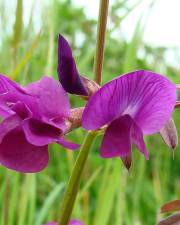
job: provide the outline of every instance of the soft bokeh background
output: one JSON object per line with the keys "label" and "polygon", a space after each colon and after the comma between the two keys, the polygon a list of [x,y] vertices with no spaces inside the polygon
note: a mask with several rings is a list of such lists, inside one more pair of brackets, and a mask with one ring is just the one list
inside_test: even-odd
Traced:
{"label": "soft bokeh background", "polygon": [[[43,74],[47,74],[57,79],[57,39],[58,33],[63,34],[70,42],[77,62],[79,71],[88,77],[93,79],[93,60],[95,49],[97,17],[98,13],[98,0],[92,0],[63,0],[39,0],[35,1],[31,0],[12,0],[6,1],[0,0],[0,73],[5,74],[24,85],[40,78]],[[180,153],[180,146],[177,147],[174,158],[172,151],[167,148],[158,134],[146,139],[147,145],[150,152],[150,160],[146,161],[138,152],[133,150],[133,164],[131,169],[128,173],[123,167],[120,159],[103,159],[99,157],[98,147],[102,137],[97,138],[90,155],[83,175],[79,194],[72,217],[80,219],[87,225],[154,225],[160,216],[159,212],[160,206],[166,202],[180,197]],[[173,82],[180,83],[180,46],[178,46],[180,38],[179,19],[179,10],[180,2],[176,0],[167,1],[111,0],[110,6],[103,76],[103,84],[117,75],[136,69],[147,69],[166,74]],[[41,225],[44,221],[58,220],[62,197],[78,152],[74,153],[60,148],[58,145],[51,145],[50,150],[50,159],[48,167],[42,172],[37,174],[20,174],[0,167],[0,224],[5,225]],[[86,131],[79,129],[70,134],[69,138],[81,144]],[[174,118],[180,134],[180,112],[178,108],[174,114]],[[72,106],[84,105],[83,101],[76,97],[71,97]]]}

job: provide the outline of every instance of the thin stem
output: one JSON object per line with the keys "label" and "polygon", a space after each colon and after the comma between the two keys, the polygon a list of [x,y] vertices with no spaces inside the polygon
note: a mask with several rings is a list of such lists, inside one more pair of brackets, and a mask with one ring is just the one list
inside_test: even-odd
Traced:
{"label": "thin stem", "polygon": [[9,211],[9,200],[10,188],[10,184],[9,175],[7,171],[6,184],[6,186],[4,198],[3,211],[3,219],[4,219],[3,223],[4,225],[8,225]]}
{"label": "thin stem", "polygon": [[80,152],[78,156],[71,175],[64,197],[62,204],[61,214],[60,219],[59,225],[68,225],[69,220],[73,209],[74,203],[76,199],[79,187],[81,177],[83,169],[87,159],[90,149],[97,134],[97,133],[92,131],[87,134],[81,147]]}
{"label": "thin stem", "polygon": [[103,63],[104,55],[105,37],[107,21],[108,12],[109,0],[100,0],[99,14],[97,32],[97,40],[95,57],[94,66],[94,74],[95,78],[94,80],[99,84],[101,83],[102,73]]}
{"label": "thin stem", "polygon": [[[87,135],[81,147],[81,149],[77,159],[70,178],[64,197],[62,204],[61,214],[60,219],[59,225],[68,225],[68,223],[70,219],[73,208],[78,192],[81,176],[86,162],[90,149],[97,134],[97,132],[90,131]],[[103,63],[104,54],[105,36],[106,29],[108,10],[109,0],[100,0],[100,4],[98,21],[97,36],[97,42],[95,58],[94,67],[94,72],[95,80],[99,85],[101,82]]]}

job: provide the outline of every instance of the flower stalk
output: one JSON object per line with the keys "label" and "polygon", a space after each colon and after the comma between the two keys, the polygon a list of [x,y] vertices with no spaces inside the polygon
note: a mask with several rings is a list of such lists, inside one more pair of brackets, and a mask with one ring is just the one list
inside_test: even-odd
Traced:
{"label": "flower stalk", "polygon": [[[97,134],[96,130],[95,132],[91,131],[87,133],[87,134],[81,147],[80,152],[75,163],[66,191],[64,197],[62,204],[60,220],[59,225],[68,225],[76,198],[78,193],[79,186],[81,177],[90,149]],[[102,72],[104,55],[105,37],[108,12],[108,10],[109,0],[100,0],[100,4],[98,21],[97,36],[97,40],[95,57],[94,62],[94,79],[97,84],[101,84]]]}
{"label": "flower stalk", "polygon": [[97,32],[97,38],[96,49],[94,65],[94,80],[99,84],[101,83],[102,75],[103,62],[104,56],[105,38],[106,29],[108,12],[109,0],[100,0],[99,14]]}
{"label": "flower stalk", "polygon": [[88,133],[87,134],[81,147],[80,152],[78,156],[71,175],[64,197],[62,204],[61,215],[59,225],[68,225],[73,208],[78,192],[80,181],[83,169],[87,159],[90,149],[97,134],[97,132],[92,132],[92,131]]}

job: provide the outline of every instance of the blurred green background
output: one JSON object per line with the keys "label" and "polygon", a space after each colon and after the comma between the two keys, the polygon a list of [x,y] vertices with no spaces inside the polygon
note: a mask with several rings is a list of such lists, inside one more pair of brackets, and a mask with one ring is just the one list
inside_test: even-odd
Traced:
{"label": "blurred green background", "polygon": [[[82,179],[79,195],[75,205],[72,217],[82,220],[87,225],[154,225],[160,216],[159,212],[160,206],[166,202],[180,197],[180,162],[179,145],[176,150],[174,160],[172,151],[165,146],[159,134],[146,138],[147,146],[150,152],[150,160],[146,161],[143,156],[133,149],[133,165],[129,172],[124,169],[120,159],[100,159],[98,145],[99,147],[102,136],[98,136],[89,157]],[[62,1],[58,0],[46,1],[40,1],[40,10],[36,9],[37,1],[24,1],[33,3],[25,6],[22,0],[16,0],[6,1],[0,0],[0,73],[5,74],[24,85],[32,81],[39,79],[42,75],[47,74],[57,79],[57,41],[58,33],[63,34],[70,42],[81,74],[93,79],[93,64],[95,48],[97,20],[88,17],[83,8],[78,7],[69,0]],[[57,221],[59,217],[62,197],[78,152],[67,151],[54,144],[50,146],[50,159],[48,167],[42,172],[37,174],[20,174],[0,167],[0,224],[5,225],[40,225],[44,222]],[[144,11],[137,22],[132,36],[128,42],[120,31],[122,22],[134,10],[140,2],[133,0],[130,7],[126,1],[120,0],[113,2],[110,6],[103,75],[103,84],[120,74],[137,69],[147,69],[166,74],[172,81],[180,83],[180,66],[169,64],[165,56],[168,50],[175,53],[176,49],[169,49],[165,47],[153,47],[142,40],[148,17],[151,13],[154,1]],[[85,131],[80,128],[68,135],[71,140],[82,143]],[[74,96],[70,96],[72,107],[85,105],[85,102]],[[180,112],[178,108],[174,113],[174,118],[179,134],[180,132]],[[119,37],[113,34],[119,30]],[[29,14],[26,18],[27,6]]]}

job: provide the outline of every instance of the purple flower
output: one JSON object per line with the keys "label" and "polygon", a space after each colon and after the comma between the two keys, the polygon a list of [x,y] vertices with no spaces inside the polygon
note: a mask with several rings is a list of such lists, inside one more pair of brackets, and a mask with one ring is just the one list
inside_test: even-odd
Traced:
{"label": "purple flower", "polygon": [[135,144],[140,152],[144,154],[147,160],[149,157],[143,138],[144,135],[149,135],[158,132],[166,123],[170,118],[176,102],[176,87],[168,79],[161,75],[148,71],[139,70],[126,74],[115,79],[106,84],[89,99],[84,111],[82,121],[83,127],[88,130],[95,130],[107,125],[100,150],[101,156],[106,158],[117,157],[125,158],[131,155],[131,145]]}
{"label": "purple flower", "polygon": [[73,57],[71,49],[66,39],[61,35],[59,35],[58,40],[58,65],[57,70],[59,78],[60,81],[64,89],[69,93],[78,95],[89,96],[99,89],[99,87],[95,82],[88,79],[80,75],[77,69],[75,61]]}
{"label": "purple flower", "polygon": [[[83,223],[77,220],[71,220],[69,223],[69,225],[85,225]],[[49,223],[43,225],[57,225],[57,223],[53,222],[51,222]]]}
{"label": "purple flower", "polygon": [[87,92],[84,86],[78,71],[77,70],[75,61],[72,55],[72,52],[70,47],[68,43],[65,38],[61,35],[59,35],[58,42],[58,71],[59,79],[62,84],[64,89],[68,92],[72,94],[83,95],[87,96]]}
{"label": "purple flower", "polygon": [[67,94],[59,83],[55,80],[49,77],[45,76],[38,81],[30,84],[26,87],[23,88],[3,75],[0,75],[0,116],[2,117],[2,121],[0,124],[0,163],[8,168],[22,172],[37,172],[43,169],[47,165],[49,157],[48,156],[48,144],[55,142],[67,148],[75,149],[79,146],[65,140],[63,134],[66,130],[65,119],[69,117],[70,111],[70,107]]}

